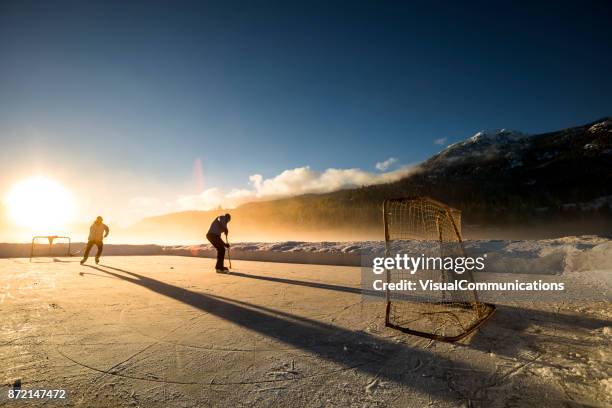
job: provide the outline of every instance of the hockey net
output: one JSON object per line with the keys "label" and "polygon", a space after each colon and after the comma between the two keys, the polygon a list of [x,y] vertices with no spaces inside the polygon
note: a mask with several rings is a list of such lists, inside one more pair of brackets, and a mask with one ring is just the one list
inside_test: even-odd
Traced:
{"label": "hockey net", "polygon": [[30,262],[33,258],[40,257],[72,256],[71,249],[71,238],[67,236],[62,236],[52,235],[50,236],[34,236],[31,243]]}
{"label": "hockey net", "polygon": [[[479,302],[476,291],[450,290],[415,290],[417,291],[387,292],[386,325],[405,332],[438,340],[453,341],[461,339],[481,325],[494,311],[494,305]],[[461,234],[461,212],[435,200],[425,197],[417,197],[388,200],[384,201],[384,216],[386,257],[391,257],[404,253],[409,253],[413,256],[448,258],[466,257]],[[434,263],[412,275],[404,269],[391,269],[386,271],[386,282],[400,282],[405,279],[414,280],[416,275],[420,281],[430,280],[435,283],[450,283],[460,280],[474,281],[472,273],[467,271],[460,275],[444,269],[438,264]]]}

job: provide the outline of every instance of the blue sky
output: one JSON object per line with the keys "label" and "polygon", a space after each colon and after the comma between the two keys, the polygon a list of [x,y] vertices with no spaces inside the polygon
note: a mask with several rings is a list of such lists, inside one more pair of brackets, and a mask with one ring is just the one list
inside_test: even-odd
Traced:
{"label": "blue sky", "polygon": [[[444,137],[447,144],[465,138],[479,130],[506,127],[532,133],[581,124],[612,113],[612,53],[611,6],[606,2],[465,2],[169,2],[75,2],[3,1],[0,5],[0,170],[14,178],[31,171],[50,172],[94,194],[96,184],[108,195],[121,190],[120,199],[151,198],[199,194],[198,188],[251,189],[250,175],[259,174],[268,180],[287,170],[307,166],[318,173],[330,168],[357,168],[377,174],[375,163],[397,157],[396,167],[421,161],[442,148],[433,141]],[[195,159],[201,160],[204,184],[194,183],[193,170]]]}

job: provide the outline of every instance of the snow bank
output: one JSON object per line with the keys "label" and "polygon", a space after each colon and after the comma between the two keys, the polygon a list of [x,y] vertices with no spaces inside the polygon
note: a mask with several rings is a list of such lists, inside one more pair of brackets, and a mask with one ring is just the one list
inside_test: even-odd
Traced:
{"label": "snow bank", "polygon": [[[554,274],[595,270],[612,270],[612,239],[593,236],[581,236],[542,240],[477,240],[465,242],[466,253],[470,256],[487,256],[487,270],[492,272]],[[362,257],[380,256],[384,254],[384,241],[336,242],[310,242],[288,241],[275,243],[238,243],[232,245],[231,254],[233,259],[255,260],[270,262],[284,262],[360,266]],[[214,257],[215,251],[210,244],[197,246],[163,246],[163,253],[177,255]],[[402,243],[401,248],[402,252],[409,252],[417,255],[426,251],[429,247],[428,243],[416,242]],[[391,249],[398,250],[397,245]]]}
{"label": "snow bank", "polygon": [[[595,236],[581,236],[542,240],[477,240],[465,242],[466,253],[470,256],[487,256],[486,266],[488,272],[555,274],[570,272],[597,271],[612,271],[612,239]],[[361,266],[362,257],[383,256],[385,247],[383,241],[337,242],[311,242],[285,241],[287,242],[266,243],[250,242],[233,244],[231,250],[231,259],[310,264]],[[210,244],[192,246],[126,245],[106,244],[104,255],[178,255],[183,256],[216,257],[216,252]],[[403,252],[418,256],[432,247],[426,242],[412,241],[392,244],[392,253]],[[29,257],[30,244],[0,244],[0,258]],[[84,244],[77,243],[72,246],[76,257],[81,254]],[[65,251],[58,250],[55,255],[59,256],[64,255]]]}

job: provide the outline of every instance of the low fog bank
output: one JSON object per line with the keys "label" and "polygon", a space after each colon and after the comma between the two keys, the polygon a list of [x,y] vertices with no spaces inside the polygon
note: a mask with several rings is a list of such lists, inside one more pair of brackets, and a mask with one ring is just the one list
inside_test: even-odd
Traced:
{"label": "low fog bank", "polygon": [[[286,226],[270,225],[263,223],[258,225],[242,222],[234,217],[229,226],[229,238],[231,242],[273,242],[294,241],[317,242],[325,241],[344,242],[384,240],[384,230],[382,221],[374,224],[350,223],[345,227],[306,227],[298,223]],[[612,219],[554,220],[508,223],[504,225],[463,224],[463,238],[469,240],[490,239],[535,240],[587,235],[612,236]],[[163,245],[195,245],[206,241],[205,235],[209,226],[207,221],[202,222],[195,216],[191,224],[185,223],[158,226],[152,225],[143,228],[118,231],[113,237],[113,242],[122,242],[136,244],[144,244],[153,243]]]}
{"label": "low fog bank", "polygon": [[[325,241],[338,242],[378,241],[384,239],[384,231],[382,222],[367,224],[356,222],[343,227],[327,227],[323,225],[318,227],[306,226],[300,223],[285,225],[273,222],[268,224],[245,221],[235,216],[229,225],[229,242],[282,242],[286,241],[319,242]],[[464,240],[536,240],[560,238],[570,236],[595,235],[612,238],[612,220],[605,218],[588,218],[575,220],[522,221],[497,225],[463,223],[462,232]],[[184,214],[179,222],[171,220],[164,222],[146,222],[127,228],[117,227],[110,223],[111,232],[104,244],[131,245],[198,245],[207,242],[205,235],[213,218],[205,217],[198,213],[192,217]],[[29,244],[32,238],[31,234],[10,234],[6,231],[0,231],[0,242]],[[88,226],[59,234],[70,236],[73,242],[83,242],[87,241]]]}
{"label": "low fog bank", "polygon": [[464,223],[462,232],[464,239],[493,239],[532,240],[561,238],[571,236],[595,235],[605,237],[612,237],[612,219],[607,217],[584,217],[586,218],[574,219],[530,220],[528,221],[519,220],[513,223],[506,223],[499,225],[489,226],[485,224],[474,224]]}

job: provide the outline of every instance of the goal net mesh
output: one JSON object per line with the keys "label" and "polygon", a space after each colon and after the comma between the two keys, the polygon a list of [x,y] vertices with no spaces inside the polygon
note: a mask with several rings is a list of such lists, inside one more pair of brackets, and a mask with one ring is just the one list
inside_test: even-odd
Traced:
{"label": "goal net mesh", "polygon": [[30,259],[41,257],[71,256],[71,237],[51,235],[53,236],[34,236],[32,239],[30,251]]}
{"label": "goal net mesh", "polygon": [[495,310],[492,305],[479,302],[476,291],[452,290],[423,290],[417,281],[447,284],[461,280],[474,281],[473,276],[469,270],[460,275],[442,267],[442,261],[452,258],[465,257],[461,234],[461,212],[427,197],[387,200],[384,204],[386,257],[394,257],[405,253],[412,257],[421,257],[423,262],[422,267],[414,274],[404,269],[390,269],[386,271],[387,282],[396,283],[407,280],[416,282],[415,290],[398,292],[394,291],[387,291],[386,325],[407,332],[431,338],[454,341],[464,337],[481,324]]}

